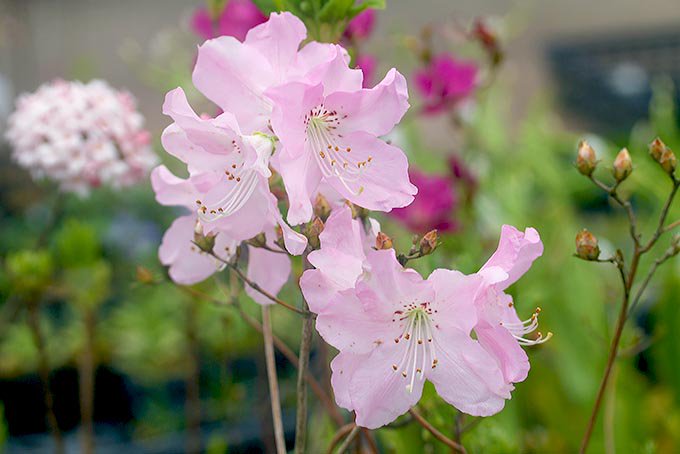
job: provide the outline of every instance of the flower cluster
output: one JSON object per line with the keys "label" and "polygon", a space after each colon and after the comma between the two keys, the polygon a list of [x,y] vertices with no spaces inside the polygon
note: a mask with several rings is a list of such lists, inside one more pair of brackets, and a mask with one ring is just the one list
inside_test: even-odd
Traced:
{"label": "flower cluster", "polygon": [[[538,311],[525,321],[519,320],[511,297],[504,292],[543,252],[537,231],[503,227],[499,248],[479,272],[468,276],[457,271],[437,269],[425,280],[414,270],[404,268],[376,221],[366,217],[366,209],[386,212],[412,204],[417,189],[409,180],[408,163],[402,150],[381,140],[401,119],[409,105],[405,78],[393,68],[375,87],[365,89],[362,71],[351,68],[348,52],[340,45],[311,42],[301,47],[307,36],[304,24],[294,16],[284,12],[249,30],[242,42],[230,35],[209,40],[199,47],[192,83],[223,112],[214,118],[193,112],[181,87],[168,93],[162,110],[175,121],[163,132],[162,143],[167,151],[187,165],[188,178],[179,178],[162,165],[153,170],[152,183],[159,203],[186,207],[190,213],[176,220],[165,235],[159,254],[174,281],[188,285],[204,279],[230,262],[243,249],[248,260],[248,279],[270,295],[278,293],[288,278],[291,268],[289,256],[307,252],[311,268],[303,274],[299,284],[310,310],[317,314],[316,328],[324,339],[341,352],[332,362],[332,383],[338,405],[356,412],[357,424],[372,429],[389,423],[419,400],[425,379],[432,381],[440,395],[448,402],[473,415],[490,415],[501,410],[515,383],[525,379],[530,365],[521,346],[544,342],[542,335],[526,337],[537,329]],[[260,305],[272,302],[250,288],[249,293]],[[279,209],[280,200],[287,205],[285,220]],[[437,207],[422,206],[425,212],[438,211]]]}
{"label": "flower cluster", "polygon": [[[161,262],[170,266],[170,275],[175,281],[186,284],[200,281],[221,268],[234,253],[236,246],[261,234],[265,236],[260,247],[248,246],[250,277],[259,273],[264,281],[261,286],[276,294],[287,278],[290,266],[286,252],[297,256],[306,248],[306,238],[289,226],[308,223],[313,217],[313,203],[321,191],[332,200],[344,199],[367,209],[385,211],[408,205],[417,191],[408,178],[408,164],[403,151],[379,139],[398,123],[408,108],[406,81],[394,68],[374,88],[363,88],[362,71],[350,68],[348,52],[340,45],[311,42],[301,47],[307,36],[304,24],[290,13],[272,14],[268,21],[249,30],[243,41],[227,35],[206,41],[199,49],[193,76],[194,85],[224,112],[215,118],[197,115],[189,105],[182,88],[169,92],[162,110],[175,121],[163,132],[162,143],[166,150],[187,165],[189,177],[181,180],[162,165],[153,171],[152,182],[158,201],[163,204],[185,206],[192,213],[176,221],[165,235],[160,253]],[[282,178],[288,203],[287,222],[283,218],[269,182],[275,172]],[[207,235],[214,244],[214,254],[209,254],[194,245],[194,235]]]}
{"label": "flower cluster", "polygon": [[328,220],[321,236],[321,248],[308,256],[315,268],[304,273],[299,283],[312,311],[317,314],[316,329],[326,341],[340,351],[332,363],[332,383],[338,405],[356,413],[356,424],[369,428],[375,428],[388,424],[419,401],[425,380],[431,381],[442,398],[462,411],[473,415],[488,416],[501,410],[515,383],[525,380],[529,369],[528,357],[521,347],[543,342],[550,337],[539,334],[532,339],[525,337],[537,329],[539,309],[526,320],[519,320],[512,298],[503,291],[519,278],[544,251],[537,232],[533,228],[522,232],[510,226],[504,226],[497,251],[477,273],[468,276],[453,270],[437,269],[425,280],[414,270],[401,266],[393,249],[374,250],[376,224],[372,221],[367,229],[345,208],[335,210]]}
{"label": "flower cluster", "polygon": [[59,80],[42,86],[34,93],[24,94],[18,98],[15,112],[9,117],[6,137],[13,147],[12,157],[21,166],[29,170],[35,178],[48,178],[59,183],[62,190],[86,195],[90,189],[105,185],[117,188],[131,185],[143,180],[158,160],[150,146],[150,135],[143,127],[143,117],[137,112],[134,98],[127,92],[114,90],[105,81],[97,80],[86,83]]}
{"label": "flower cluster", "polygon": [[477,77],[478,69],[476,63],[459,60],[447,54],[443,53],[433,57],[424,68],[419,69],[414,76],[416,86],[423,99],[423,112],[429,114],[435,114],[444,112],[453,107],[457,107],[471,97],[477,86]]}

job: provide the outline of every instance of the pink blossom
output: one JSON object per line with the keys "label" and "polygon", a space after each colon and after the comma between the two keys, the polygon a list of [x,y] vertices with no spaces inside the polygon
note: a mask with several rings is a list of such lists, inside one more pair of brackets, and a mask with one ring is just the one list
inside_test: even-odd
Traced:
{"label": "pink blossom", "polygon": [[369,8],[366,9],[350,20],[344,33],[345,37],[351,40],[361,40],[369,38],[373,32],[375,26],[376,16],[375,10]]}
{"label": "pink blossom", "polygon": [[[208,233],[196,214],[195,201],[209,192],[212,185],[209,177],[204,174],[193,176],[186,180],[181,179],[172,174],[165,166],[159,166],[152,171],[151,178],[152,186],[156,194],[157,201],[164,205],[175,205],[184,207],[194,213],[177,218],[165,233],[159,251],[159,258],[162,264],[169,266],[169,274],[172,280],[183,285],[190,285],[204,280],[226,267],[222,261],[199,249],[194,243],[195,233],[214,236],[215,241],[213,251],[222,260],[231,260],[238,246],[241,242],[221,228]],[[248,265],[247,274],[250,279],[272,294],[278,293],[289,277],[291,268],[290,260],[286,254],[248,246]],[[276,237],[273,225],[266,225],[262,228],[265,233],[267,243],[271,249],[276,249],[275,241]],[[246,293],[260,304],[273,304],[270,300],[251,289],[246,289]]]}
{"label": "pink blossom", "polygon": [[337,51],[334,45],[311,42],[300,49],[300,45],[307,35],[305,26],[296,16],[287,13],[273,13],[268,21],[251,29],[242,42],[231,36],[224,36],[207,41],[199,48],[197,60],[193,75],[193,83],[204,95],[219,106],[223,111],[233,113],[245,133],[262,132],[269,132],[269,122],[273,103],[263,94],[267,89],[290,81],[302,78],[313,68],[333,58]]}
{"label": "pink blossom", "polygon": [[462,410],[477,415],[489,415],[500,410],[513,387],[504,381],[496,360],[469,336],[477,321],[475,296],[484,282],[480,275],[465,276],[455,271],[437,270],[425,281],[413,270],[405,269],[399,265],[393,250],[374,251],[371,247],[379,226],[371,222],[368,232],[358,220],[352,220],[350,209],[346,208],[335,209],[328,219],[321,237],[321,248],[308,256],[315,269],[305,271],[299,284],[313,312],[317,313],[317,330],[327,342],[339,349],[340,353],[332,362],[333,375],[332,382],[338,405],[356,412],[358,425],[374,428],[387,424],[406,411],[419,400],[425,378],[431,380],[442,397]]}
{"label": "pink blossom", "polygon": [[[176,177],[163,167],[155,175],[155,188],[160,203],[188,206],[196,212],[208,234],[219,230],[239,242],[253,237],[271,226],[278,225],[282,228],[286,245],[293,254],[300,254],[306,243],[303,236],[293,231],[282,220],[275,197],[270,192],[267,179],[270,175],[269,159],[274,147],[271,139],[262,135],[243,135],[234,117],[229,113],[224,113],[213,119],[199,117],[190,107],[183,91],[179,88],[168,93],[163,108],[164,113],[172,117],[175,122],[163,131],[162,142],[167,151],[187,164],[191,178],[184,180]],[[171,193],[177,197],[165,197]]]}
{"label": "pink blossom", "polygon": [[416,86],[423,98],[425,113],[439,113],[457,105],[462,101],[470,97],[474,91],[477,81],[477,73],[478,69],[475,63],[457,60],[447,54],[441,54],[434,57],[427,66],[417,71],[414,76]]}
{"label": "pink blossom", "polygon": [[411,230],[420,233],[425,233],[433,229],[443,232],[449,232],[455,230],[457,225],[454,215],[457,204],[456,190],[450,179],[445,177],[425,174],[415,169],[410,169],[409,174],[412,183],[418,188],[418,192],[413,203],[403,208],[394,209],[389,215],[398,220]]}
{"label": "pink blossom", "polygon": [[117,188],[129,186],[143,180],[158,161],[150,146],[150,135],[143,127],[144,119],[136,109],[134,98],[127,92],[114,90],[105,81],[97,80],[86,83],[58,80],[41,86],[35,93],[21,95],[16,103],[16,111],[9,117],[6,137],[12,146],[12,157],[20,166],[29,170],[34,178],[47,178],[59,183],[62,190],[85,195],[93,188],[105,185]]}
{"label": "pink blossom", "polygon": [[361,89],[362,75],[360,71],[348,69],[345,55],[339,52],[334,59],[309,74],[305,82],[293,82],[268,90],[267,94],[274,104],[271,120],[272,127],[281,143],[282,149],[278,156],[278,166],[288,194],[290,205],[287,219],[292,225],[308,221],[312,215],[311,196],[315,194],[320,183],[325,182],[352,203],[371,210],[386,211],[410,204],[417,189],[408,181],[408,161],[400,149],[384,142],[379,137],[388,133],[400,120],[408,107],[406,82],[402,75],[392,68],[380,83],[371,89]]}
{"label": "pink blossom", "polygon": [[225,35],[232,36],[241,41],[243,40],[250,29],[266,21],[266,17],[262,13],[251,0],[229,0],[217,20],[213,20],[208,10],[204,7],[200,7],[196,9],[191,19],[191,27],[195,34],[204,39],[209,39]]}
{"label": "pink blossom", "polygon": [[356,67],[362,71],[363,75],[363,81],[362,86],[365,88],[372,87],[375,76],[377,64],[377,60],[374,56],[367,54],[362,54],[356,57]]}
{"label": "pink blossom", "polygon": [[474,301],[477,307],[478,319],[474,329],[480,344],[492,355],[496,358],[502,369],[505,381],[509,383],[522,382],[526,377],[530,368],[528,358],[521,346],[535,345],[547,341],[551,336],[550,332],[545,337],[540,334],[533,340],[524,337],[537,329],[539,308],[528,320],[521,321],[518,316],[511,296],[503,291],[518,280],[530,267],[533,261],[543,254],[543,246],[538,233],[534,228],[527,228],[524,233],[511,226],[504,225],[497,250],[478,273],[484,278],[484,285]]}
{"label": "pink blossom", "polygon": [[315,268],[306,271],[301,278],[300,287],[311,310],[317,313],[323,310],[331,298],[341,291],[353,288],[357,280],[364,271],[366,254],[375,244],[376,236],[380,229],[380,225],[374,220],[369,218],[366,229],[358,219],[353,219],[351,209],[345,205],[333,210],[326,222],[324,229],[320,236],[321,248],[312,252],[308,256],[308,260]]}
{"label": "pink blossom", "polygon": [[[435,270],[426,281],[414,270],[403,268],[397,261],[394,250],[366,251],[364,270],[354,287],[337,292],[318,312],[316,327],[323,338],[341,352],[332,362],[332,384],[338,405],[356,413],[356,424],[372,429],[388,424],[418,402],[426,379],[432,382],[441,398],[462,411],[479,416],[488,416],[501,410],[513,387],[505,381],[496,361],[469,333],[478,321],[474,300],[483,279],[477,275],[467,276],[455,271]],[[315,278],[301,280],[301,286],[306,295],[310,287],[318,283]]]}

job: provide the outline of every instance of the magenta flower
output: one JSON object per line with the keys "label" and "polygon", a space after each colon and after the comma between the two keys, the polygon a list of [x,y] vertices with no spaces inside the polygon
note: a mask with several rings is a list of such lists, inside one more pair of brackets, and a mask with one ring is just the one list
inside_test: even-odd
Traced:
{"label": "magenta flower", "polygon": [[197,8],[194,13],[191,19],[191,27],[195,34],[204,39],[211,39],[220,36],[232,36],[241,41],[243,40],[250,29],[268,20],[251,0],[229,0],[217,20],[213,20],[208,10],[204,7]]}
{"label": "magenta flower", "polygon": [[344,33],[344,35],[347,39],[354,40],[361,40],[369,38],[373,31],[375,26],[376,16],[375,10],[370,8],[366,9],[350,20]]}
{"label": "magenta flower", "polygon": [[[225,266],[223,262],[200,250],[194,243],[194,236],[197,232],[215,236],[214,253],[223,260],[231,259],[240,241],[235,240],[221,229],[207,234],[195,212],[195,200],[205,195],[205,191],[210,189],[210,182],[205,179],[205,174],[185,180],[176,177],[163,165],[152,170],[151,181],[158,202],[164,205],[173,205],[182,206],[195,213],[180,217],[174,221],[164,235],[159,251],[160,262],[169,267],[169,274],[172,280],[183,285],[191,285],[206,279],[216,272],[222,270]],[[287,255],[253,247],[248,245],[248,277],[270,293],[276,294],[289,278],[291,266]],[[273,304],[270,300],[249,288],[245,290],[258,304]],[[273,226],[267,226],[264,231],[270,248],[277,248],[274,242],[276,238]]]}
{"label": "magenta flower", "polygon": [[196,212],[207,233],[221,231],[237,242],[249,239],[271,227],[279,225],[283,232],[287,247],[292,254],[300,254],[307,243],[304,237],[290,229],[281,218],[275,197],[270,192],[267,179],[271,174],[268,164],[273,148],[272,140],[261,135],[243,135],[233,116],[226,112],[213,119],[201,118],[191,109],[182,90],[178,88],[168,93],[163,108],[164,113],[172,117],[175,122],[162,133],[162,144],[167,151],[187,164],[190,177],[186,180],[175,177],[163,166],[155,174],[154,185],[159,203],[186,206]]}
{"label": "magenta flower", "polygon": [[476,86],[478,69],[475,63],[457,60],[446,54],[441,54],[434,57],[426,67],[417,71],[414,76],[416,86],[423,99],[425,113],[439,113],[455,106],[472,95]]}
{"label": "magenta flower", "polygon": [[551,336],[551,332],[544,336],[539,333],[535,339],[527,339],[525,336],[537,330],[539,309],[527,320],[521,321],[518,316],[511,296],[503,292],[506,288],[518,280],[530,267],[533,261],[543,254],[543,246],[538,233],[534,228],[528,228],[522,233],[512,226],[503,225],[500,241],[496,251],[479,272],[485,283],[475,300],[477,306],[478,320],[474,330],[480,343],[499,362],[506,382],[515,383],[523,381],[526,377],[530,368],[528,358],[521,346],[535,345],[547,341]]}
{"label": "magenta flower", "polygon": [[398,220],[411,230],[420,233],[425,233],[433,229],[443,232],[449,232],[458,228],[454,216],[457,205],[456,189],[449,178],[433,175],[428,175],[414,169],[410,169],[409,174],[412,183],[418,188],[418,193],[412,203],[406,207],[394,209],[389,215]]}
{"label": "magenta flower", "polygon": [[377,60],[373,55],[363,54],[356,57],[356,61],[355,63],[356,67],[362,71],[363,75],[363,80],[362,87],[367,88],[373,86],[377,65]]}

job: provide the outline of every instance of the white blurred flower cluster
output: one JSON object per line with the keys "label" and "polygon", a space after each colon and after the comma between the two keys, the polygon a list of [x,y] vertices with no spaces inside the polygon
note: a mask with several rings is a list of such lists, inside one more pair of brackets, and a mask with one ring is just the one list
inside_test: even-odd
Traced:
{"label": "white blurred flower cluster", "polygon": [[21,166],[29,170],[34,178],[48,178],[59,183],[62,190],[87,195],[90,189],[105,185],[117,188],[131,185],[145,178],[149,171],[158,161],[150,146],[150,134],[143,127],[144,118],[136,109],[135,99],[128,92],[115,90],[104,81],[96,80],[86,83],[57,80],[40,87],[36,92],[22,95],[18,98],[15,111],[9,116],[6,137],[13,147],[12,157]]}

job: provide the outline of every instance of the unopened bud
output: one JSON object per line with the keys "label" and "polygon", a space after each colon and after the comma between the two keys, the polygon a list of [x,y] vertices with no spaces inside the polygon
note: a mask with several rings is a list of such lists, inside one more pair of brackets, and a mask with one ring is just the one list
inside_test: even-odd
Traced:
{"label": "unopened bud", "polygon": [[331,207],[328,201],[322,194],[318,194],[315,200],[313,208],[314,215],[318,216],[323,221],[327,220],[331,212]]}
{"label": "unopened bud", "polygon": [[578,150],[576,162],[576,166],[578,170],[582,175],[589,176],[593,173],[597,165],[597,160],[595,152],[591,146],[585,140],[581,140],[578,146]]}
{"label": "unopened bud", "polygon": [[305,236],[307,237],[309,246],[317,250],[320,246],[320,242],[319,235],[323,232],[324,224],[322,220],[316,215],[307,225],[305,229]]}
{"label": "unopened bud", "polygon": [[584,229],[577,234],[575,242],[576,244],[576,252],[577,256],[585,260],[598,260],[600,253],[600,251],[597,238],[590,232],[586,229]]}
{"label": "unopened bud", "polygon": [[376,237],[375,248],[379,250],[390,249],[393,247],[393,243],[391,238],[382,232],[378,232],[377,236]]}
{"label": "unopened bud", "polygon": [[266,237],[264,233],[261,233],[247,241],[248,244],[253,246],[255,247],[259,247],[261,248],[266,246]]}
{"label": "unopened bud", "polygon": [[150,270],[142,266],[137,265],[136,270],[136,278],[138,282],[142,284],[149,285],[154,283],[154,279],[153,275]]}
{"label": "unopened bud", "polygon": [[633,169],[632,166],[632,161],[629,153],[627,148],[623,148],[617,155],[614,161],[613,166],[613,175],[617,182],[621,182],[627,178],[631,173]]}
{"label": "unopened bud", "polygon": [[649,152],[653,159],[658,162],[667,173],[672,174],[677,166],[677,158],[670,148],[657,137],[649,146]]}
{"label": "unopened bud", "polygon": [[431,253],[436,249],[438,240],[438,230],[434,229],[425,234],[420,241],[419,246],[419,250],[422,255],[427,255]]}
{"label": "unopened bud", "polygon": [[668,148],[662,140],[658,137],[652,141],[649,145],[649,152],[653,159],[658,162],[664,152]]}
{"label": "unopened bud", "polygon": [[204,252],[211,253],[213,250],[215,243],[215,234],[211,234],[205,235],[203,232],[203,225],[198,220],[195,225],[194,232],[194,243],[198,246],[200,250]]}

